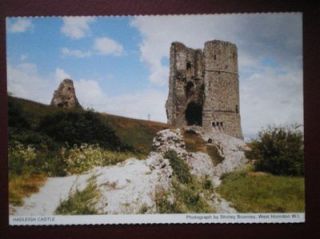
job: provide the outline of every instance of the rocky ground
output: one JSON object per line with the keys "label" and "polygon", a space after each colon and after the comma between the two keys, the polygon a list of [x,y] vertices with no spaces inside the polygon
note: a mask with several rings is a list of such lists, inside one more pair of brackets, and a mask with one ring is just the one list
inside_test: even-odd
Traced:
{"label": "rocky ground", "polygon": [[[191,174],[200,179],[205,177],[211,180],[212,184],[216,187],[220,184],[220,177],[224,174],[235,170],[244,166],[247,161],[244,155],[244,150],[246,146],[244,141],[224,134],[219,132],[205,132],[199,127],[189,127],[183,130],[191,131],[200,136],[207,144],[215,145],[218,149],[219,153],[224,159],[220,164],[214,165],[209,155],[203,152],[187,152],[181,129],[168,129],[159,131],[153,141],[153,150],[145,160],[140,160],[132,158],[113,166],[99,167],[92,170],[85,174],[80,175],[55,178],[49,178],[44,186],[40,188],[39,192],[25,199],[24,205],[20,207],[10,207],[10,211],[11,215],[53,215],[60,202],[65,200],[77,190],[83,190],[87,185],[90,178],[94,178],[100,195],[96,208],[99,214],[125,214],[148,213],[157,213],[156,197],[158,192],[170,192],[172,185],[172,176],[173,172],[168,159],[164,158],[164,154],[169,150],[173,150],[177,152],[178,156],[188,164]],[[231,205],[218,194],[213,193],[209,203],[217,213],[232,213],[237,211]]]}

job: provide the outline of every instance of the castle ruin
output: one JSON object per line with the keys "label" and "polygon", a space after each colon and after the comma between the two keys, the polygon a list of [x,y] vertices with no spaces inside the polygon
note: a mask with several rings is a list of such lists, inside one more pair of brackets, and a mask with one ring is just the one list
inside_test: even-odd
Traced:
{"label": "castle ruin", "polygon": [[78,108],[82,108],[76,96],[74,85],[72,80],[70,79],[64,79],[60,84],[57,90],[55,90],[53,97],[51,101],[51,105],[54,106],[61,108],[67,109]]}
{"label": "castle ruin", "polygon": [[236,45],[225,41],[214,40],[206,42],[203,50],[199,49],[191,49],[178,42],[173,42],[170,49],[170,65],[169,88],[169,95],[166,104],[166,108],[168,123],[175,127],[181,127],[189,125],[196,125],[201,126],[205,129],[213,129],[238,138],[243,138],[241,126],[239,99],[239,86],[238,73],[237,50]]}

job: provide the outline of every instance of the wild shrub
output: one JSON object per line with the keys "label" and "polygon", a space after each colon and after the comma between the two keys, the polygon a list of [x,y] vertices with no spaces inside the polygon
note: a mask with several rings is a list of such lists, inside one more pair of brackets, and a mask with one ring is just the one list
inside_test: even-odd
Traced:
{"label": "wild shrub", "polygon": [[260,132],[257,140],[253,140],[250,144],[251,151],[247,151],[246,154],[247,158],[256,160],[255,166],[256,170],[269,172],[276,175],[304,175],[304,153],[303,136],[302,132],[298,130],[297,126],[291,126],[286,128],[282,127],[270,127],[267,129]]}
{"label": "wild shrub", "polygon": [[117,152],[106,150],[102,148],[98,145],[93,145],[83,144],[79,146],[75,145],[71,149],[67,150],[64,154],[66,165],[66,171],[71,174],[79,174],[89,170],[96,166],[103,166],[115,164],[122,161],[134,156],[132,153],[126,152]]}
{"label": "wild shrub", "polygon": [[33,131],[35,130],[23,129],[9,127],[9,144],[11,144],[17,141],[25,145],[32,145],[35,149],[47,148],[51,150],[55,150],[59,148],[61,146],[50,137],[45,134],[39,132]]}
{"label": "wild shrub", "polygon": [[213,210],[207,202],[210,198],[213,191],[212,183],[208,181],[208,178],[206,178],[201,182],[190,173],[189,168],[185,161],[178,156],[174,150],[170,150],[165,153],[164,158],[169,159],[170,165],[173,168],[172,191],[174,198],[173,202],[169,200],[169,195],[164,192],[160,192],[156,195],[156,199],[157,209],[160,213],[177,213],[200,212],[204,213],[209,212],[213,212]]}
{"label": "wild shrub", "polygon": [[176,175],[177,179],[182,183],[186,184],[191,182],[192,178],[192,177],[190,173],[189,168],[185,161],[178,157],[177,153],[173,150],[169,150],[164,154],[164,158],[170,159],[169,160],[170,164],[173,170],[174,175]]}
{"label": "wild shrub", "polygon": [[70,145],[81,145],[82,143],[93,144],[98,144],[102,147],[114,150],[126,150],[130,148],[129,146],[122,144],[112,127],[102,120],[98,113],[93,112],[89,111],[61,111],[47,116],[41,121],[38,128],[40,132],[42,132],[53,138],[55,140],[59,142],[65,143],[66,141]]}
{"label": "wild shrub", "polygon": [[8,150],[9,171],[12,175],[13,174],[19,175],[33,170],[30,167],[31,163],[36,159],[36,153],[35,149],[31,146],[30,145],[26,146],[22,144],[19,142],[15,142],[15,144],[9,147]]}
{"label": "wild shrub", "polygon": [[97,210],[95,206],[100,196],[100,193],[96,184],[96,179],[93,177],[88,180],[88,184],[85,189],[81,191],[77,189],[74,193],[69,195],[69,198],[61,202],[55,212],[56,214],[69,215],[85,215],[98,214]]}
{"label": "wild shrub", "polygon": [[8,126],[11,127],[22,129],[28,129],[30,128],[30,124],[28,120],[27,119],[26,113],[23,110],[21,105],[15,100],[11,97],[8,97]]}

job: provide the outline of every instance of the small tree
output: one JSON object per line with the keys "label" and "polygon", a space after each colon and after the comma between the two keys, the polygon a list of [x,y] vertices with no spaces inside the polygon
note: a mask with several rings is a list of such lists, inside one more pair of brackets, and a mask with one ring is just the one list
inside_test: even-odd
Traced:
{"label": "small tree", "polygon": [[298,176],[304,174],[304,157],[303,134],[297,125],[295,125],[288,127],[269,127],[268,129],[264,130],[259,133],[258,139],[251,141],[250,146],[251,150],[246,152],[247,158],[256,160],[255,165],[255,169],[259,171],[264,171],[269,172],[276,175],[287,175]]}

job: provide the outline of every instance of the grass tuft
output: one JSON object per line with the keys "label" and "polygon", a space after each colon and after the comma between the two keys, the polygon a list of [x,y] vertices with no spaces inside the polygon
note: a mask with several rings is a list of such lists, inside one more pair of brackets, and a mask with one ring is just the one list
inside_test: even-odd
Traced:
{"label": "grass tuft", "polygon": [[83,215],[98,214],[97,210],[95,206],[100,196],[96,183],[95,179],[94,177],[89,179],[87,187],[83,190],[81,191],[77,190],[74,194],[70,195],[68,199],[61,202],[57,209],[56,210],[56,214],[69,215]]}
{"label": "grass tuft", "polygon": [[170,196],[167,192],[158,192],[156,196],[156,202],[159,213],[179,213],[198,212],[200,213],[213,212],[213,210],[207,202],[210,198],[213,192],[213,188],[211,182],[206,178],[200,182],[193,176],[190,173],[188,166],[183,159],[180,158],[175,151],[171,150],[166,153],[164,157],[168,159],[173,170],[172,189],[174,200],[169,200]]}
{"label": "grass tuft", "polygon": [[178,157],[177,153],[173,150],[170,150],[165,153],[164,158],[170,159],[169,160],[170,164],[173,170],[173,174],[176,176],[180,183],[186,184],[191,182],[192,181],[192,177],[190,173],[189,168],[185,161]]}

